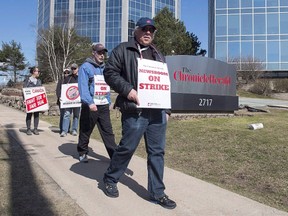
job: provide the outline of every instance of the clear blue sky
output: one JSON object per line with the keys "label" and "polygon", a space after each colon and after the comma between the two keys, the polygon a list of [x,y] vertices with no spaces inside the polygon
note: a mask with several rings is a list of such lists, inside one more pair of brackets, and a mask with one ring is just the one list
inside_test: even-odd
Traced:
{"label": "clear blue sky", "polygon": [[[1,10],[0,17],[1,22],[0,25],[0,42],[2,48],[2,41],[7,43],[13,40],[22,45],[22,51],[27,59],[31,65],[35,64],[34,58],[35,58],[36,31],[37,17],[37,0],[1,0],[0,5]],[[201,43],[201,48],[208,50],[208,5],[208,0],[182,0],[182,4],[181,19],[184,23],[188,31],[195,34],[198,38]]]}

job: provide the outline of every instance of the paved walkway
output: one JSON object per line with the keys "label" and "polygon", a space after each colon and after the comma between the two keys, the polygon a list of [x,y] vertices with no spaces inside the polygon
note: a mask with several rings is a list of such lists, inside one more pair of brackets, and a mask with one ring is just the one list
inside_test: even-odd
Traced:
{"label": "paved walkway", "polygon": [[170,216],[186,216],[190,215],[203,216],[216,216],[220,215],[235,216],[288,216],[288,213],[272,208],[208,183],[168,168],[165,169],[165,181],[167,189],[166,193],[177,202],[177,208],[173,210],[169,210],[165,209],[160,206],[147,201],[148,194],[146,190],[147,180],[146,161],[136,156],[133,157],[129,165],[129,168],[118,184],[120,194],[119,198],[109,198],[102,192],[103,186],[102,180],[103,174],[109,164],[109,160],[103,144],[95,140],[91,140],[90,146],[93,150],[90,155],[89,164],[80,164],[77,159],[76,147],[77,137],[69,136],[62,138],[47,122],[39,121],[40,136],[27,136],[25,133],[25,113],[19,111],[11,108],[0,105],[0,125],[4,126],[7,130],[8,134],[22,146],[32,158],[36,162],[46,171],[64,191],[68,193],[87,214],[93,216],[109,215],[126,216],[134,215],[141,216],[157,216],[161,215]]}

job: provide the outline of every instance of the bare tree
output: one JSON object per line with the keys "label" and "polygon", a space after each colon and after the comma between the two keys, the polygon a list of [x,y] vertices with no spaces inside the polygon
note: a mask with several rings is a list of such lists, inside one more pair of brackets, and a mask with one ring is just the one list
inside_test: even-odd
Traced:
{"label": "bare tree", "polygon": [[248,83],[254,82],[260,77],[263,75],[264,71],[263,72],[264,66],[263,62],[250,56],[243,58],[238,58],[230,59],[229,62],[230,63],[234,64],[236,66],[237,76],[238,80],[244,80],[245,82],[245,84],[250,84]]}
{"label": "bare tree", "polygon": [[91,41],[87,38],[82,37],[77,35],[75,28],[67,28],[67,25],[64,24],[60,26],[55,26],[49,29],[39,32],[38,33],[39,39],[37,49],[37,59],[42,70],[46,70],[48,73],[48,81],[53,81],[57,82],[60,77],[61,77],[63,70],[71,64],[75,62],[79,64],[90,54]]}

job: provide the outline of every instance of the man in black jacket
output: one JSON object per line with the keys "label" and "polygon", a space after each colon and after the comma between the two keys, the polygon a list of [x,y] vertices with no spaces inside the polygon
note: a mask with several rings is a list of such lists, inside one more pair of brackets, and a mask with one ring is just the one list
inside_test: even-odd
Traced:
{"label": "man in black jacket", "polygon": [[115,106],[120,108],[122,115],[122,137],[120,142],[114,153],[109,166],[104,176],[105,194],[110,197],[119,197],[117,186],[118,181],[125,171],[143,135],[144,134],[146,150],[148,155],[147,159],[148,177],[148,190],[150,194],[150,199],[168,209],[172,209],[176,207],[176,203],[172,200],[164,193],[165,187],[163,182],[164,166],[164,157],[166,138],[166,127],[170,110],[160,109],[143,108],[139,109],[136,105],[140,105],[138,95],[137,97],[138,67],[137,58],[146,59],[157,61],[164,62],[164,58],[155,47],[152,43],[156,29],[153,20],[148,18],[142,18],[137,22],[134,34],[134,39],[127,42],[122,43],[115,48],[112,52],[104,70],[104,74],[105,80],[119,95],[116,100]]}

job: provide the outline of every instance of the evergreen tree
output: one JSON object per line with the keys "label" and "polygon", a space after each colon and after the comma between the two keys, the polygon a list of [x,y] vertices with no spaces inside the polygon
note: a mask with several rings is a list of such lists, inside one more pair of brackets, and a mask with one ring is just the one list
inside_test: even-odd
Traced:
{"label": "evergreen tree", "polygon": [[154,17],[155,23],[157,30],[155,37],[154,42],[164,55],[201,55],[206,54],[206,50],[201,49],[199,52],[199,50],[201,43],[196,35],[187,31],[185,26],[183,22],[178,19],[175,19],[172,12],[166,7],[165,7]]}
{"label": "evergreen tree", "polygon": [[2,42],[2,48],[0,51],[0,62],[4,63],[0,66],[0,69],[3,71],[13,71],[14,77],[14,83],[18,82],[17,81],[17,77],[18,71],[24,70],[26,66],[25,61],[24,63],[25,59],[24,55],[21,51],[21,44],[16,42],[13,39],[12,41],[8,43]]}

